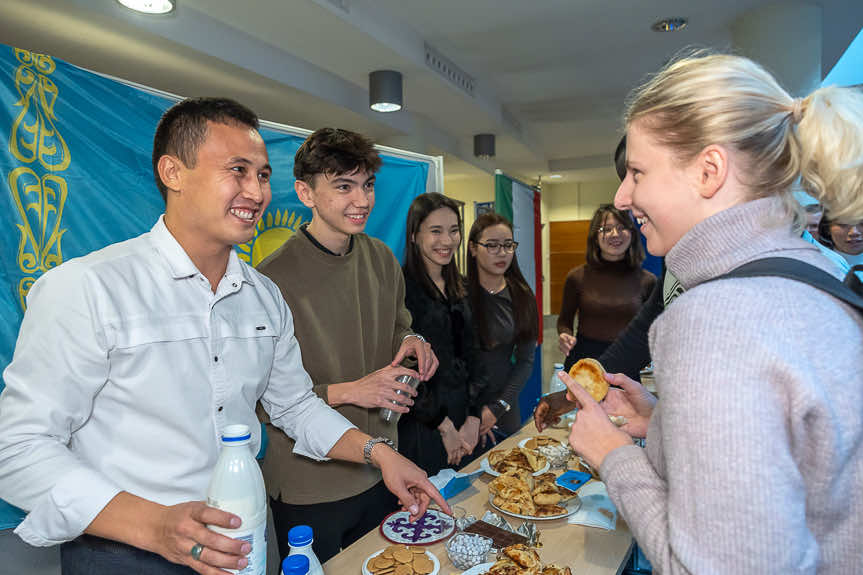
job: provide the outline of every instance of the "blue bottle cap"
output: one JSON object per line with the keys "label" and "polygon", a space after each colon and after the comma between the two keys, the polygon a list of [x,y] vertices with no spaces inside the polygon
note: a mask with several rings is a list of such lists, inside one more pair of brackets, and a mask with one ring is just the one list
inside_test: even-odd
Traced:
{"label": "blue bottle cap", "polygon": [[282,563],[282,575],[307,575],[310,567],[309,558],[304,555],[293,555],[286,557]]}
{"label": "blue bottle cap", "polygon": [[306,525],[297,525],[290,529],[288,534],[289,538],[289,544],[293,547],[307,545],[313,541],[313,532],[311,527]]}

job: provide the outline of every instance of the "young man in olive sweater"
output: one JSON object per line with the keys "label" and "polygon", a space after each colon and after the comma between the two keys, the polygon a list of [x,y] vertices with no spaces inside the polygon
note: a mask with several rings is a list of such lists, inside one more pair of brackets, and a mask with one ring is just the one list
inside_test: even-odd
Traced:
{"label": "young man in olive sweater", "polygon": [[[410,331],[411,317],[404,304],[404,282],[399,263],[385,244],[362,233],[375,201],[374,183],[381,161],[371,142],[359,134],[327,127],[312,134],[297,151],[294,168],[295,189],[301,202],[312,210],[313,219],[257,268],[276,282],[292,312],[305,368],[313,380],[315,392],[365,433],[388,442],[397,441],[396,419],[384,423],[378,409],[387,406],[398,412],[407,412],[413,400],[399,399],[409,407],[394,406],[390,401],[398,399],[397,389],[414,396],[416,391],[395,379],[402,374],[429,379],[437,368],[437,358],[422,337]],[[323,465],[292,453],[294,441],[266,421],[270,442],[263,465],[281,556],[289,554],[287,531],[296,524],[308,524],[314,529],[314,550],[322,563],[373,528],[397,505],[394,497],[385,489],[380,472],[372,467],[339,462]],[[417,371],[400,366],[405,357],[417,358]]]}

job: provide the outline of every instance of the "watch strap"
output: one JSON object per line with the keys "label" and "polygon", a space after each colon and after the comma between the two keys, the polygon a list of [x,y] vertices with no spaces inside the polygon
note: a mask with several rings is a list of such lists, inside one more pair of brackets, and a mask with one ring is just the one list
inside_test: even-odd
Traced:
{"label": "watch strap", "polygon": [[396,450],[395,445],[391,439],[384,437],[378,437],[374,438],[370,438],[365,444],[363,449],[363,453],[364,459],[367,464],[372,464],[371,455],[373,449],[376,444],[380,443],[384,443],[394,450]]}

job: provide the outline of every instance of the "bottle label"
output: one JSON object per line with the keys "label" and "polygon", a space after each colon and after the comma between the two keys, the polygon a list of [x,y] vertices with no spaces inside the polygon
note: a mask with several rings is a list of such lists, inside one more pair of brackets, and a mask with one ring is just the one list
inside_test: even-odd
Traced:
{"label": "bottle label", "polygon": [[238,575],[266,575],[267,544],[266,537],[266,522],[263,522],[254,529],[238,535],[233,538],[249,543],[252,548],[250,552],[247,556],[248,562],[247,566],[241,570],[227,570],[231,573],[235,573]]}

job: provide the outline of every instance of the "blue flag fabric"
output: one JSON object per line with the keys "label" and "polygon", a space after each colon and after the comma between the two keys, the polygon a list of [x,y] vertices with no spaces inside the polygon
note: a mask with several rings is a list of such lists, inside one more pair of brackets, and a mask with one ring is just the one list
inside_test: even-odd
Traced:
{"label": "blue flag fabric", "polygon": [[[67,260],[148,231],[165,208],[154,182],[151,165],[152,138],[159,119],[173,101],[87,71],[46,55],[0,45],[0,246],[0,374],[11,360],[29,288],[43,273]],[[266,142],[274,172],[272,181],[273,199],[252,241],[236,248],[240,257],[254,266],[311,218],[311,211],[299,202],[293,190],[293,157],[304,138],[265,128],[260,131]],[[404,250],[406,213],[414,197],[425,192],[429,164],[382,154],[383,164],[377,176],[376,203],[366,228],[368,234],[382,239],[400,259]],[[24,514],[0,500],[0,529],[16,526]]]}

